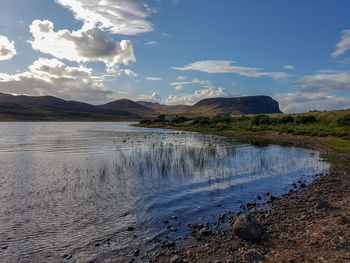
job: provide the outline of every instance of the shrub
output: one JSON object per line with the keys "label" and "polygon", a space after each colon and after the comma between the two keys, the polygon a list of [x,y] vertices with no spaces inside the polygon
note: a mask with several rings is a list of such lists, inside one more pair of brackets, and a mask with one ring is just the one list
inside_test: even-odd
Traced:
{"label": "shrub", "polygon": [[140,121],[140,124],[144,124],[148,125],[152,123],[152,121],[148,119],[144,119]]}
{"label": "shrub", "polygon": [[270,118],[269,116],[262,114],[258,115],[255,115],[251,120],[251,124],[256,126],[261,125],[265,125],[270,124],[271,119]]}
{"label": "shrub", "polygon": [[164,114],[160,114],[158,117],[158,119],[159,119],[164,121],[165,119],[165,115]]}
{"label": "shrub", "polygon": [[178,116],[180,117],[177,117],[173,119],[172,118],[172,122],[177,123],[182,123],[188,120],[189,119],[183,116]]}
{"label": "shrub", "polygon": [[316,117],[313,115],[305,115],[307,116],[301,115],[303,116],[298,116],[295,120],[296,124],[304,124],[313,123],[317,121]]}
{"label": "shrub", "polygon": [[205,117],[198,117],[194,119],[193,123],[200,126],[203,126],[212,124],[212,123],[210,119],[211,118]]}
{"label": "shrub", "polygon": [[231,122],[231,118],[230,115],[215,115],[217,116],[213,117],[212,121],[215,123],[227,123]]}
{"label": "shrub", "polygon": [[293,123],[294,122],[294,118],[292,116],[288,115],[289,116],[283,116],[279,121],[280,125],[281,124]]}
{"label": "shrub", "polygon": [[344,115],[344,116],[339,118],[337,121],[338,125],[343,126],[350,126],[350,114],[346,114],[348,115]]}

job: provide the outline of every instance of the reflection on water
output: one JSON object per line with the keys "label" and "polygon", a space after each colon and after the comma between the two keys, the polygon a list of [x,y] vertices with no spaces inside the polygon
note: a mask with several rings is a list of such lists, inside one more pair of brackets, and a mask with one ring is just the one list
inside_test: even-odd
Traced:
{"label": "reflection on water", "polygon": [[[298,148],[272,145],[261,147],[239,142],[232,138],[164,130],[152,130],[132,127],[125,123],[0,123],[0,245],[4,248],[0,252],[0,262],[62,262],[64,254],[68,262],[111,261],[132,254],[132,248],[141,247],[141,255],[158,245],[151,239],[176,239],[187,234],[186,223],[214,221],[217,215],[230,209],[238,211],[240,204],[253,200],[253,196],[268,191],[277,196],[289,190],[291,185],[303,175],[310,181],[309,176],[328,170],[328,165],[320,160],[317,152]],[[166,229],[165,219],[178,229],[176,233]],[[136,229],[132,232],[127,230],[130,225]],[[170,217],[175,214],[179,217],[175,220]]]}

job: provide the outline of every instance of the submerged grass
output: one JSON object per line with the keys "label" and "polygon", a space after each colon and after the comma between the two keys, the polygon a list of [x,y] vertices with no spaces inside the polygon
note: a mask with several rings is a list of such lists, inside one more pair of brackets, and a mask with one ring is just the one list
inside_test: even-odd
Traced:
{"label": "submerged grass", "polygon": [[235,115],[219,115],[212,117],[199,117],[192,119],[182,118],[170,119],[164,118],[160,121],[159,119],[155,120],[143,120],[139,125],[145,127],[161,128],[168,127],[194,131],[207,132],[230,131],[240,133],[257,135],[274,134],[279,134],[298,135],[324,138],[324,145],[340,152],[350,153],[350,108],[349,110],[327,111],[316,111],[307,113],[295,114],[283,114]]}

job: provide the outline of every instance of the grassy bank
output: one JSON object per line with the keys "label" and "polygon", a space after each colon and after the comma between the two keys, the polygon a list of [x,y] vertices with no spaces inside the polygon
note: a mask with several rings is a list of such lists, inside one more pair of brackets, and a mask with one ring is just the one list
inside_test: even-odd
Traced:
{"label": "grassy bank", "polygon": [[248,134],[257,139],[270,140],[275,143],[287,143],[292,145],[315,149],[322,153],[323,158],[331,164],[331,169],[327,174],[315,179],[312,184],[304,188],[292,189],[280,199],[268,202],[268,209],[253,209],[248,212],[264,227],[264,236],[259,240],[242,240],[235,235],[232,226],[236,219],[232,216],[227,227],[208,236],[201,235],[194,241],[184,246],[172,247],[161,252],[153,262],[161,263],[170,262],[254,262],[249,260],[249,255],[258,255],[263,258],[261,262],[350,262],[350,213],[348,208],[350,203],[349,178],[350,164],[350,126],[348,121],[350,117],[350,109],[345,111],[317,112],[290,115],[220,116],[213,118],[203,118],[201,123],[195,119],[179,122],[165,119],[139,124],[146,127],[154,127],[171,128],[207,132],[218,132],[222,134]]}
{"label": "grassy bank", "polygon": [[154,128],[172,128],[195,131],[206,132],[233,132],[242,134],[265,135],[271,134],[288,135],[294,135],[316,137],[321,138],[324,145],[339,152],[350,153],[350,110],[340,110],[338,111],[312,112],[299,114],[273,114],[267,115],[263,114],[257,115],[220,115],[212,117],[199,117],[191,119],[184,117],[168,118],[162,115],[155,119],[151,120],[142,120],[138,126]]}

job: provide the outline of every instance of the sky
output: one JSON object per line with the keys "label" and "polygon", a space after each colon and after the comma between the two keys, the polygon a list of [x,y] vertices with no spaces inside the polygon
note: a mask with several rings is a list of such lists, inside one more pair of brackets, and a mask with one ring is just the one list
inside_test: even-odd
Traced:
{"label": "sky", "polygon": [[151,101],[169,105],[182,104],[191,105],[204,98],[267,95],[278,101],[283,112],[304,112],[312,110],[350,109],[350,0],[268,0],[118,0],[3,0],[0,9],[0,92],[38,96],[50,95],[69,100],[77,100],[95,104],[101,104],[122,98]]}

